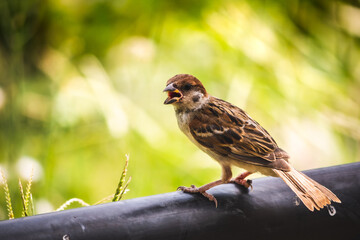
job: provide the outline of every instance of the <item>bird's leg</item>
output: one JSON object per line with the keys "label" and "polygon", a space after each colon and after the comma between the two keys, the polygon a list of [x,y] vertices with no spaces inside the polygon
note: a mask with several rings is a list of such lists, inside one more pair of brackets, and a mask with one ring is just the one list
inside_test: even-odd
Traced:
{"label": "bird's leg", "polygon": [[190,186],[192,187],[187,187],[181,186],[176,189],[188,193],[200,193],[211,201],[213,201],[214,202],[216,207],[218,206],[217,201],[215,197],[212,194],[205,192],[211,188],[224,183],[228,183],[230,181],[232,174],[230,166],[228,166],[222,165],[222,179],[206,184],[198,188],[197,188],[193,185]]}
{"label": "bird's leg", "polygon": [[243,173],[237,176],[237,177],[230,180],[231,183],[235,183],[243,186],[247,188],[251,187],[251,189],[253,188],[252,185],[252,181],[250,180],[245,180],[245,178],[251,174],[253,173],[247,171]]}

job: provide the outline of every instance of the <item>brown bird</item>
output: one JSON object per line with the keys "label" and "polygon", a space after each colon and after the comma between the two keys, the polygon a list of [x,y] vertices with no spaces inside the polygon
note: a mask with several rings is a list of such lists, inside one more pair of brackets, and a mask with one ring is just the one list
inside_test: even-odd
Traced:
{"label": "brown bird", "polygon": [[[193,193],[200,193],[217,204],[216,198],[205,191],[215,186],[226,183],[233,182],[247,187],[251,186],[251,181],[244,179],[256,171],[268,176],[280,177],[295,193],[309,210],[319,210],[333,201],[341,203],[338,197],[325,187],[293,168],[289,162],[289,156],[283,149],[279,148],[276,142],[264,128],[259,123],[254,120],[243,110],[227,102],[212,96],[208,94],[202,83],[194,76],[186,74],[179,74],[169,79],[164,90],[169,95],[163,104],[171,104],[175,107],[176,116],[179,127],[186,136],[198,147],[218,162],[222,168],[222,175],[221,179],[207,184],[198,188],[193,185],[189,187],[180,186],[178,189],[184,192]],[[245,169],[247,171],[232,179],[231,165]]]}

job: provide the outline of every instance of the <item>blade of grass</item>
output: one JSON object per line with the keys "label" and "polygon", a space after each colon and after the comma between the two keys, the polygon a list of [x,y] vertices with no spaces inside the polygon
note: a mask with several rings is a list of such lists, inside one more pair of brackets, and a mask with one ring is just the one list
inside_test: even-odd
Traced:
{"label": "blade of grass", "polygon": [[14,215],[12,206],[11,202],[11,198],[10,193],[7,182],[7,180],[4,173],[2,169],[0,169],[0,173],[2,178],[2,180],[5,196],[7,208],[8,214],[8,218],[10,219],[14,219]]}
{"label": "blade of grass", "polygon": [[[30,216],[35,215],[34,204],[32,194],[30,194],[29,204],[28,208],[29,214]],[[29,207],[30,205],[30,209]]]}
{"label": "blade of grass", "polygon": [[127,188],[131,180],[131,178],[130,176],[127,182],[123,188],[119,196],[118,202],[119,201],[120,201],[124,193],[125,194],[126,193],[128,189]]}
{"label": "blade of grass", "polygon": [[107,202],[113,199],[114,198],[114,194],[113,194],[111,195],[110,195],[100,200],[93,204],[94,205],[100,204],[106,202]]}
{"label": "blade of grass", "polygon": [[30,216],[31,215],[29,211],[30,200],[31,190],[32,183],[34,172],[34,166],[32,166],[30,177],[27,184],[25,196],[24,202],[25,204],[25,214],[26,216]]}
{"label": "blade of grass", "polygon": [[54,211],[60,211],[64,210],[70,206],[71,204],[76,202],[83,206],[89,206],[91,205],[87,203],[81,199],[77,198],[73,198],[68,200],[57,209]]}
{"label": "blade of grass", "polygon": [[126,154],[126,160],[124,168],[120,178],[120,180],[117,187],[115,192],[114,197],[112,200],[112,202],[119,201],[121,197],[124,187],[123,187],[125,180],[125,179],[127,172],[128,165],[129,159],[129,155]]}
{"label": "blade of grass", "polygon": [[22,184],[20,178],[19,179],[19,186],[20,194],[22,202],[23,209],[22,212],[22,217],[23,217],[27,216],[27,212],[26,207],[25,198]]}

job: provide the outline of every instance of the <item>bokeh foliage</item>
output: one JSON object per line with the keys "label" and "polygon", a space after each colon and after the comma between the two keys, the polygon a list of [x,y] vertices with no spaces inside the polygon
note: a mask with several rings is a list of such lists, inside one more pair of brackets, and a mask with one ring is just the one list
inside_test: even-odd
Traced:
{"label": "bokeh foliage", "polygon": [[[0,166],[6,171],[15,208],[21,209],[21,201],[17,186],[18,177],[26,178],[26,171],[30,172],[29,164],[35,166],[33,197],[38,213],[47,208],[55,208],[69,198],[77,197],[91,203],[112,194],[122,170],[126,153],[130,153],[129,174],[133,178],[125,199],[173,191],[180,185],[201,185],[219,177],[220,170],[216,163],[194,147],[178,129],[172,107],[161,105],[166,96],[161,92],[167,79],[178,73],[189,73],[198,77],[212,94],[229,101],[245,109],[269,131],[283,148],[289,152],[296,168],[305,169],[359,161],[360,123],[360,14],[359,1],[262,1],[258,0],[194,1],[138,0],[134,1],[76,0],[1,0],[0,5]],[[0,218],[6,217],[4,198],[1,193]]]}

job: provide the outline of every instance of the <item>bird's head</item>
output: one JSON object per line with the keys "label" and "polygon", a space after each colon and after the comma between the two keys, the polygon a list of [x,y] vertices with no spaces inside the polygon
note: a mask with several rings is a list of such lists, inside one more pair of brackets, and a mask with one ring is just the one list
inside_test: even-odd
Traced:
{"label": "bird's head", "polygon": [[163,91],[168,93],[168,98],[164,102],[164,104],[172,104],[177,109],[187,109],[191,110],[200,107],[208,97],[208,95],[204,87],[200,81],[195,77],[191,75],[187,74],[178,74],[168,80],[166,87]]}

